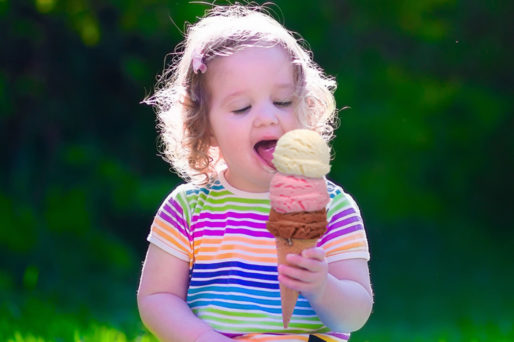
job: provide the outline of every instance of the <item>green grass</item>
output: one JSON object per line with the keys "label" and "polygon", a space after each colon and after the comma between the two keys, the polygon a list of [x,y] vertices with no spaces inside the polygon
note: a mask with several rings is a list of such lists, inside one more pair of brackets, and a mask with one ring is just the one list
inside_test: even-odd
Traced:
{"label": "green grass", "polygon": [[[425,232],[421,234],[406,232],[385,244],[372,244],[372,258],[370,266],[375,294],[374,311],[364,328],[352,335],[351,342],[510,342],[514,341],[514,300],[511,289],[513,282],[509,257],[510,243],[491,239],[486,236],[452,237],[447,235],[445,240],[439,239],[437,234],[431,235]],[[53,280],[55,291],[39,290],[40,283],[25,284],[23,290],[17,289],[14,282],[0,280],[0,341],[17,342],[152,342],[156,341],[143,326],[139,318],[135,301],[136,275],[124,278],[112,274],[104,273],[96,278],[89,273],[74,283],[66,282],[67,286]],[[431,249],[417,254],[412,245]],[[380,241],[382,236],[371,236],[371,241]],[[458,250],[454,249],[457,239],[461,245]]]}
{"label": "green grass", "polygon": [[[0,312],[2,319],[0,323],[0,340],[10,342],[58,342],[62,341],[83,342],[157,342],[155,338],[144,329],[134,307],[127,307],[122,319],[114,312],[101,314],[106,320],[96,318],[84,307],[73,310],[65,310],[55,307],[52,302],[29,296],[21,307],[16,307],[13,301],[8,304],[4,303]],[[473,310],[471,304],[464,308],[467,314],[455,307],[450,308],[459,301],[448,300],[449,312],[443,313],[434,312],[429,305],[425,315],[402,313],[401,305],[393,310],[396,314],[389,317],[382,316],[384,309],[380,306],[363,329],[353,334],[351,342],[386,342],[390,341],[429,342],[451,342],[455,341],[478,342],[492,341],[497,342],[510,342],[514,340],[512,317],[487,317],[490,313],[477,314],[480,310]],[[429,321],[423,322],[423,317],[436,316]]]}
{"label": "green grass", "polygon": [[[466,235],[446,233],[442,239],[436,230],[425,229],[420,233],[413,231],[404,230],[386,243],[372,245],[372,258],[370,265],[375,296],[374,311],[364,328],[352,335],[351,342],[386,342],[390,341],[439,342],[514,342],[514,298],[512,291],[513,278],[511,260],[509,256],[510,246],[509,240],[501,241],[484,233],[476,233],[470,232]],[[371,238],[375,241],[385,241],[385,235],[380,234]]]}
{"label": "green grass", "polygon": [[[139,336],[135,338],[128,338],[126,334],[118,330],[104,326],[93,326],[86,332],[75,331],[73,338],[69,341],[78,342],[94,342],[92,341],[103,342],[111,341],[116,342],[127,342],[131,341],[138,342],[147,342],[156,341],[153,337],[146,335]],[[65,340],[60,338],[56,339],[50,338],[46,339],[42,337],[31,335],[33,334],[24,334],[18,331],[16,331],[12,337],[7,339],[7,342],[43,342],[59,340]]]}
{"label": "green grass", "polygon": [[501,320],[496,321],[492,320],[476,321],[460,321],[434,322],[423,325],[413,325],[406,322],[386,324],[370,321],[362,330],[357,332],[352,335],[351,342],[391,342],[395,341],[426,342],[495,342],[510,342],[514,341],[514,335],[512,329],[512,318],[505,317]]}
{"label": "green grass", "polygon": [[99,320],[85,307],[74,310],[64,310],[56,307],[50,301],[30,296],[24,300],[22,305],[11,300],[4,303],[0,312],[2,319],[0,323],[0,340],[10,342],[57,342],[61,341],[86,342],[105,342],[109,341],[120,342],[156,342],[157,340],[146,331],[142,325],[134,308],[128,308],[122,319],[118,317],[111,317],[111,322]]}

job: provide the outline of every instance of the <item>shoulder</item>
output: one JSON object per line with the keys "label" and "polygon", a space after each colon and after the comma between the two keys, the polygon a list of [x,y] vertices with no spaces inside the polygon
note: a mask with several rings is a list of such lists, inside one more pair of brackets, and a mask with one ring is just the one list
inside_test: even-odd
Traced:
{"label": "shoulder", "polygon": [[356,202],[352,196],[348,193],[339,185],[332,181],[327,179],[327,188],[329,195],[330,199],[328,211],[329,215],[335,211],[339,211],[347,209],[351,209],[355,210],[359,215],[360,213],[359,207]]}
{"label": "shoulder", "polygon": [[221,187],[221,185],[217,180],[205,185],[200,185],[192,183],[183,183],[178,185],[168,196],[168,198],[175,199],[179,198],[188,199],[193,199],[199,197],[208,195],[213,191],[215,191]]}
{"label": "shoulder", "polygon": [[192,183],[184,183],[177,186],[166,198],[165,203],[173,203],[177,204],[181,207],[190,210],[214,200],[226,191],[223,185],[216,178],[209,183],[204,185]]}
{"label": "shoulder", "polygon": [[356,203],[351,196],[340,186],[331,181],[327,181],[327,187],[330,197],[330,201],[327,207],[327,231],[321,239],[320,245],[325,248],[327,259],[329,263],[342,260],[351,259],[364,259],[369,260],[369,250],[362,216]]}
{"label": "shoulder", "polygon": [[203,191],[203,187],[196,185],[192,183],[184,183],[179,185],[170,193],[168,197],[172,198],[176,198],[181,197],[181,198],[194,197],[199,196]]}

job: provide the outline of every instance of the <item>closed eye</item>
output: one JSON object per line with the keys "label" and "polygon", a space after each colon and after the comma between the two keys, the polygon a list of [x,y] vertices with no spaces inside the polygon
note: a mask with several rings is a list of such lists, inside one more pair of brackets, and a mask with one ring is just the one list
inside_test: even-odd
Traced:
{"label": "closed eye", "polygon": [[250,109],[252,107],[250,106],[246,106],[246,107],[239,109],[231,111],[236,114],[240,114],[244,113]]}
{"label": "closed eye", "polygon": [[291,105],[292,103],[292,101],[275,101],[274,104],[275,106],[280,107],[287,107]]}

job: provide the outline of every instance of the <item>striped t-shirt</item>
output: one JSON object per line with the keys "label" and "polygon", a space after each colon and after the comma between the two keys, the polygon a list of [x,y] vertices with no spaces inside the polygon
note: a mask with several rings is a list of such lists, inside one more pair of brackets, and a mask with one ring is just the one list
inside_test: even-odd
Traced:
{"label": "striped t-shirt", "polygon": [[[314,335],[326,341],[347,341],[350,333],[340,332],[331,332],[319,319],[307,300],[300,294],[288,328],[283,328],[279,286],[277,275],[277,263],[275,239],[265,228],[270,209],[269,193],[249,193],[238,190],[229,185],[220,172],[219,179],[207,186],[200,187],[189,184],[180,185],[166,198],[155,217],[148,240],[165,251],[190,264],[190,282],[187,294],[187,302],[194,313],[218,331],[231,338],[252,341],[308,341],[309,335]],[[327,180],[330,201],[327,207],[327,232],[318,240],[318,246],[325,249],[327,262],[356,258],[369,259],[368,244],[359,210],[351,197],[338,186]]]}

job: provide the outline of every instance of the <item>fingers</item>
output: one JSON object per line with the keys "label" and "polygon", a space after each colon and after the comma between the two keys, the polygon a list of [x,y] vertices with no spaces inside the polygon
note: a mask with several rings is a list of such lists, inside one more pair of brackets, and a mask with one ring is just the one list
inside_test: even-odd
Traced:
{"label": "fingers", "polygon": [[281,284],[291,289],[301,292],[305,297],[309,298],[321,293],[327,278],[327,272],[313,272],[295,267],[284,265],[279,265],[278,271],[279,269],[278,279]]}
{"label": "fingers", "polygon": [[323,248],[317,247],[313,247],[315,248],[311,248],[303,250],[301,255],[306,258],[317,259],[315,260],[323,261],[325,257],[325,251]]}
{"label": "fingers", "polygon": [[319,272],[323,270],[323,264],[320,260],[314,259],[310,259],[297,255],[286,256],[287,265],[290,268],[300,271],[313,272]]}
{"label": "fingers", "polygon": [[321,264],[325,263],[325,253],[323,249],[317,247],[304,250],[301,255],[289,254],[285,257],[289,265],[305,269],[313,272],[320,271],[323,265]]}
{"label": "fingers", "polygon": [[325,259],[325,251],[321,248],[309,248],[311,249],[304,250],[301,255],[290,254],[286,256],[287,265],[279,265],[278,270],[279,276],[279,280],[283,285],[306,294],[317,291],[322,288],[326,280],[328,272],[328,266]]}

